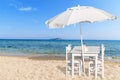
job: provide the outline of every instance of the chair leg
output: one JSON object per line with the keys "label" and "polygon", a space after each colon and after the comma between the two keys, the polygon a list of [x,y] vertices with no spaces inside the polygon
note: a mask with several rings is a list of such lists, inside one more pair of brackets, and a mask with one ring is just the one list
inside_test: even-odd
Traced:
{"label": "chair leg", "polygon": [[88,73],[89,78],[90,76],[90,64],[89,62]]}
{"label": "chair leg", "polygon": [[80,67],[80,63],[79,66],[79,77],[80,75],[80,69],[81,71]]}
{"label": "chair leg", "polygon": [[68,64],[66,62],[66,77],[68,74]]}
{"label": "chair leg", "polygon": [[102,67],[102,78],[104,78],[104,67]]}
{"label": "chair leg", "polygon": [[83,70],[82,64],[82,60],[81,63],[81,75],[83,73],[82,68]]}
{"label": "chair leg", "polygon": [[80,61],[79,66],[79,76],[81,76],[82,70],[82,63]]}

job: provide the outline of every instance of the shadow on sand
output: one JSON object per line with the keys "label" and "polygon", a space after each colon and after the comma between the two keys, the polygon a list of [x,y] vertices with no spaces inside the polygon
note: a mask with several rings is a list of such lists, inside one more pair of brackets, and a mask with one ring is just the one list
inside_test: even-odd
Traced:
{"label": "shadow on sand", "polygon": [[[62,73],[66,75],[66,67],[57,66],[57,67]],[[88,70],[89,69],[85,68],[85,76],[88,76]],[[77,75],[76,73],[75,75]],[[70,74],[71,76],[71,73]],[[79,73],[78,72],[78,74],[79,74]]]}
{"label": "shadow on sand", "polygon": [[57,67],[62,73],[66,75],[66,67],[57,66]]}
{"label": "shadow on sand", "polygon": [[28,57],[28,59],[37,60],[65,60],[65,57],[61,56],[30,56],[32,57]]}

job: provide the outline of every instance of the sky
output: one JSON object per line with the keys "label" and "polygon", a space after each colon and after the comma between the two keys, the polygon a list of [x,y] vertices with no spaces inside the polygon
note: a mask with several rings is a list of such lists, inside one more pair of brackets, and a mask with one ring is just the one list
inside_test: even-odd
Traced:
{"label": "sky", "polygon": [[68,26],[64,28],[56,29],[49,29],[45,24],[46,21],[55,16],[66,10],[68,8],[73,7],[78,5],[83,6],[90,6],[104,10],[109,13],[115,16],[117,16],[117,20],[100,22],[90,23],[82,23],[82,29],[83,39],[108,40],[120,40],[120,18],[119,20],[120,14],[120,0],[0,0],[0,39],[49,39],[53,38],[72,39],[80,39],[80,30],[79,25],[74,25]]}

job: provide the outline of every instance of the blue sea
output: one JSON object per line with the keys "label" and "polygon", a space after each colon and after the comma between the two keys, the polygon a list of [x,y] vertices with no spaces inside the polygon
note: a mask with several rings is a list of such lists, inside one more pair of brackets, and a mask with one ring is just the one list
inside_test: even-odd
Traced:
{"label": "blue sea", "polygon": [[[80,40],[40,40],[24,39],[0,39],[0,55],[42,55],[40,54],[49,55],[65,55],[65,47],[69,44],[70,44],[73,46],[71,47],[80,45]],[[120,57],[120,40],[84,40],[84,44],[86,44],[88,46],[101,46],[99,45],[104,44],[106,49],[105,52],[105,56],[108,57]]]}

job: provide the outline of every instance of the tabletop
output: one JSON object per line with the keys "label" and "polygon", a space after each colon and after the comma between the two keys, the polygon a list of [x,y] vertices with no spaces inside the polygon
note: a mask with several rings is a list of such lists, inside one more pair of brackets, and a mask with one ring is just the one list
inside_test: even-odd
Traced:
{"label": "tabletop", "polygon": [[[86,50],[85,50],[84,54],[91,54],[89,53],[93,54],[97,54],[100,53],[100,47],[98,46],[86,46]],[[82,51],[81,46],[74,46],[72,50],[71,49],[71,53],[81,53]]]}

